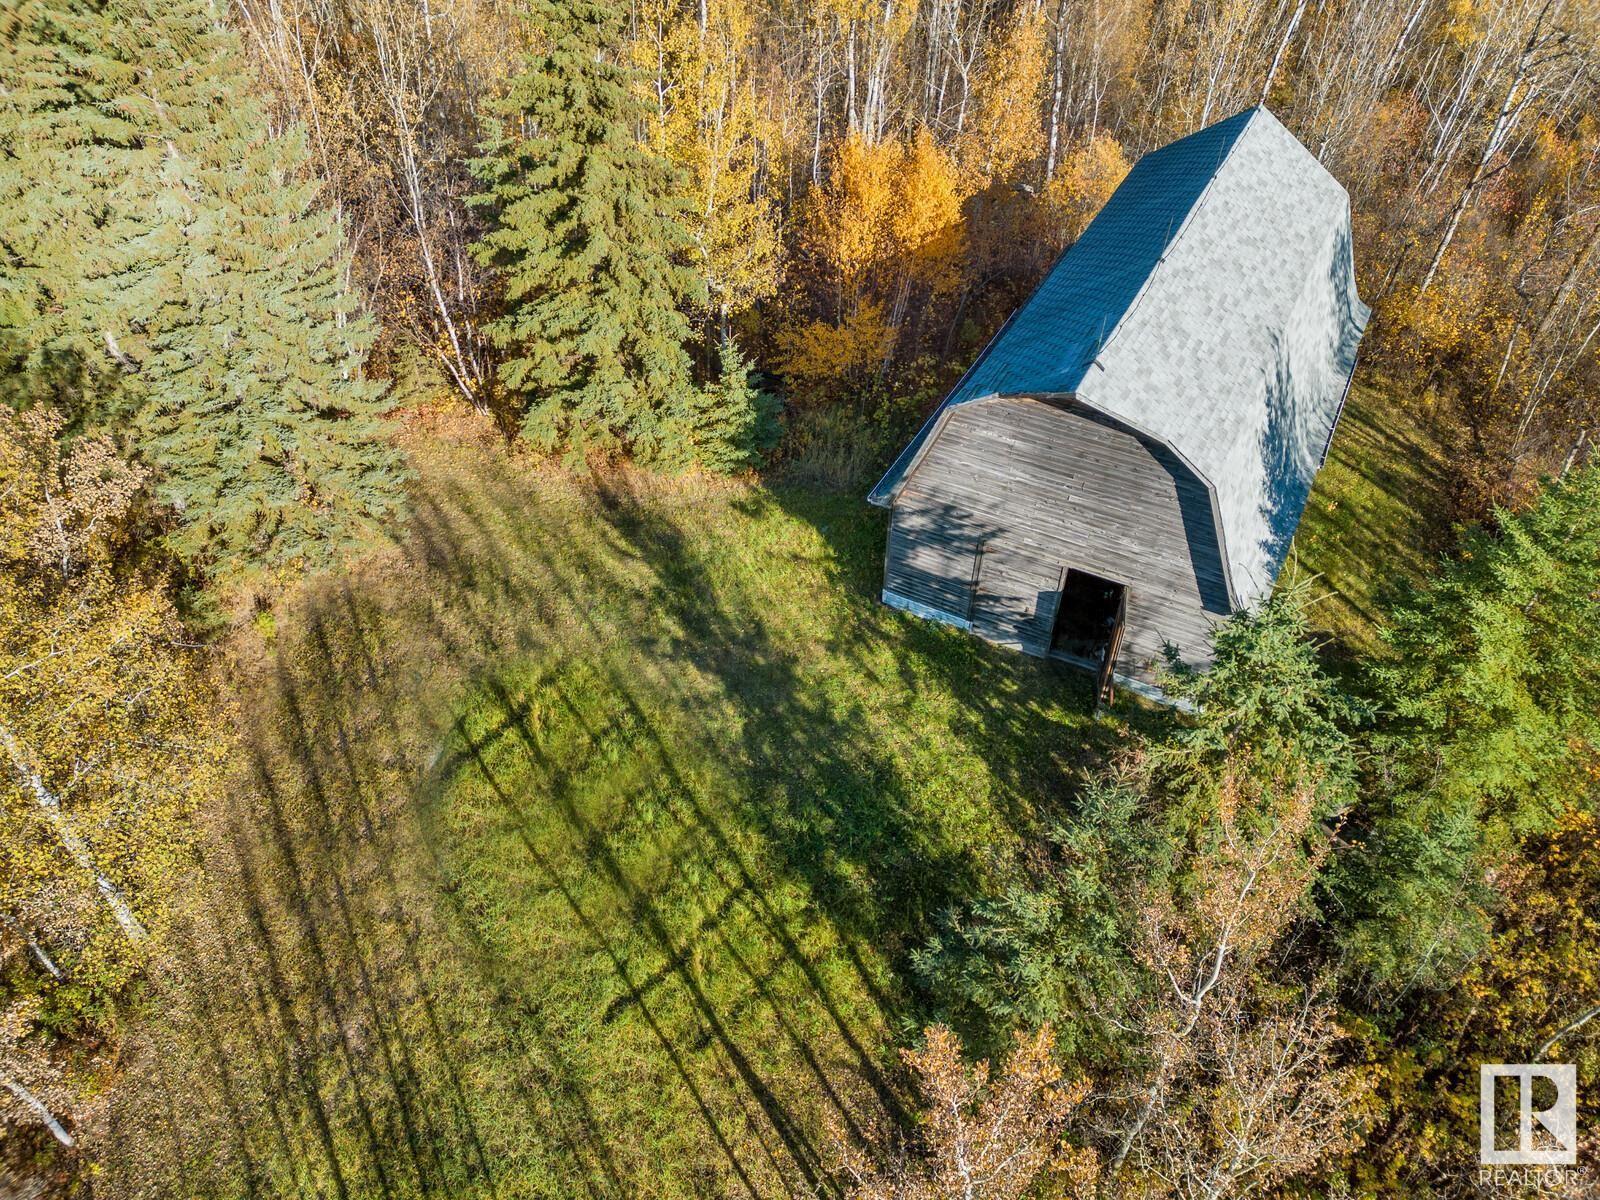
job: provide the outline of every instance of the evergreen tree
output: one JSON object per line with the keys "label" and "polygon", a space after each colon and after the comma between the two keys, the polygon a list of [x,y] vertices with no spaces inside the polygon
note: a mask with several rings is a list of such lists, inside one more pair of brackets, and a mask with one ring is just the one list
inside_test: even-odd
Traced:
{"label": "evergreen tree", "polygon": [[1600,468],[1590,467],[1549,485],[1528,511],[1498,514],[1497,528],[1472,530],[1433,580],[1397,605],[1386,636],[1394,655],[1376,671],[1379,692],[1390,714],[1375,745],[1379,764],[1364,852],[1344,864],[1336,892],[1349,917],[1347,944],[1355,962],[1376,981],[1397,986],[1448,977],[1487,938],[1492,897],[1488,875],[1514,855],[1520,839],[1549,832],[1589,786],[1586,773],[1600,752],[1600,654],[1593,635],[1600,622]]}
{"label": "evergreen tree", "polygon": [[720,474],[761,466],[765,454],[776,444],[780,432],[777,419],[779,400],[755,385],[751,364],[730,335],[719,345],[720,369],[718,379],[705,388],[687,393],[681,407],[683,432],[669,440],[685,462]]}
{"label": "evergreen tree", "polygon": [[203,0],[167,5],[153,27],[150,51],[159,136],[165,148],[157,189],[163,217],[148,265],[164,277],[163,304],[150,326],[142,372],[152,380],[136,418],[141,453],[158,469],[157,492],[182,516],[172,547],[222,577],[252,564],[280,571],[313,568],[399,510],[402,501],[399,455],[384,439],[384,386],[361,373],[374,330],[346,286],[346,251],[337,217],[320,204],[301,134],[272,136],[264,111],[248,90],[250,74],[234,34],[216,24]]}
{"label": "evergreen tree", "polygon": [[0,13],[0,197],[0,336],[0,398],[19,407],[45,401],[70,414],[76,426],[95,418],[118,390],[126,373],[117,334],[127,326],[126,313],[143,298],[124,270],[126,251],[145,229],[138,206],[119,201],[118,182],[131,176],[141,147],[135,115],[119,100],[134,86],[133,66],[117,57],[119,8],[76,0],[24,0]]}
{"label": "evergreen tree", "polygon": [[690,250],[679,171],[637,141],[645,111],[622,50],[622,7],[593,0],[535,0],[532,9],[546,48],[530,57],[494,110],[500,127],[473,169],[486,188],[474,201],[492,211],[493,227],[476,249],[481,260],[496,267],[503,278],[505,311],[488,332],[509,354],[499,370],[503,386],[526,397],[522,431],[544,449],[630,449],[643,460],[667,461],[686,456],[681,440],[693,393],[684,306],[700,298],[701,284],[685,263]]}
{"label": "evergreen tree", "polygon": [[170,546],[194,567],[220,581],[260,569],[283,574],[319,566],[401,506],[399,457],[384,437],[382,387],[361,374],[372,325],[356,310],[345,280],[345,253],[336,216],[319,206],[299,136],[273,136],[237,39],[201,0],[154,6],[38,0],[16,27],[13,54],[31,85],[10,98],[0,133],[29,156],[0,177],[1,194],[22,212],[6,297],[6,352],[30,393],[50,392],[88,422],[124,432],[138,456],[154,469],[153,489],[175,516]]}
{"label": "evergreen tree", "polygon": [[1236,613],[1214,633],[1215,664],[1207,671],[1175,670],[1164,686],[1191,711],[1169,719],[1090,778],[1069,815],[1049,832],[1050,858],[1018,869],[996,893],[949,914],[939,933],[911,957],[949,1014],[968,1028],[986,1032],[1013,1022],[1058,1024],[1064,1046],[1075,1053],[1113,1049],[1095,1012],[1110,1013],[1131,994],[1138,966],[1128,952],[1137,918],[1157,895],[1182,895],[1200,866],[1226,854],[1228,840],[1261,838],[1292,810],[1306,833],[1282,840],[1282,865],[1308,884],[1327,849],[1325,826],[1353,804],[1356,763],[1350,730],[1365,715],[1321,668],[1307,625],[1304,592],[1289,588],[1252,613]]}

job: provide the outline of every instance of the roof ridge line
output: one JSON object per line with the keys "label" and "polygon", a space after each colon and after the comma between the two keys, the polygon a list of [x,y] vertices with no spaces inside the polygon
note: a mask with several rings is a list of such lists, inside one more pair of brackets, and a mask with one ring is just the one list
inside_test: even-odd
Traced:
{"label": "roof ridge line", "polygon": [[[1260,104],[1243,111],[1249,114],[1239,133],[1223,150],[1199,194],[1179,225],[1175,234],[1170,233],[1154,265],[1146,275],[1132,301],[1126,306],[1109,332],[1099,339],[1080,370],[1079,385],[1086,379],[1090,367],[1099,366],[1101,370],[1105,369],[1099,360],[1105,348],[1113,342],[1137,310],[1169,256],[1181,241],[1203,207],[1223,166],[1237,147],[1260,113],[1267,110]],[[1202,133],[1208,126],[1194,132]],[[1164,150],[1178,143],[1170,143]]]}

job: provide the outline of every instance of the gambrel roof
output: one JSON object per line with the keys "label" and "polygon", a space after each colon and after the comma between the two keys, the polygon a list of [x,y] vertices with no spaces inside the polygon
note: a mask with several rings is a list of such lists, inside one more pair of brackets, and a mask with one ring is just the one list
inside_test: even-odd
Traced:
{"label": "gambrel roof", "polygon": [[1337,419],[1369,312],[1356,293],[1349,198],[1343,188],[1266,108],[1256,106],[1143,157],[1082,235],[1002,329],[871,493],[871,502],[889,505],[950,406],[993,395],[1069,396],[1170,447],[1210,486],[1234,604],[1248,607],[1271,591]]}

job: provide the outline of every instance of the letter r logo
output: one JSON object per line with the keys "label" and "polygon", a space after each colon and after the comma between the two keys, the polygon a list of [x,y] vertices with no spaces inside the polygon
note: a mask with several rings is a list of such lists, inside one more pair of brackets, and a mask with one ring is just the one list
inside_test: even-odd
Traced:
{"label": "letter r logo", "polygon": [[[1528,1165],[1557,1166],[1577,1163],[1576,1095],[1576,1065],[1481,1064],[1480,1069],[1480,1161],[1485,1165]],[[1518,1081],[1517,1148],[1500,1149],[1497,1140],[1496,1110],[1497,1080],[1507,1077]],[[1534,1080],[1546,1079],[1555,1086],[1555,1100],[1545,1108],[1534,1109]],[[1546,1136],[1539,1136],[1536,1127]]]}

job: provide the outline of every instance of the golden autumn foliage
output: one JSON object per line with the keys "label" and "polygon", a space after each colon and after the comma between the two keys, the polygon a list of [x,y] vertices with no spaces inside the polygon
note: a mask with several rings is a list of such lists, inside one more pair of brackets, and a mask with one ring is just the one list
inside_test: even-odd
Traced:
{"label": "golden autumn foliage", "polygon": [[[1577,805],[1562,817],[1552,833],[1527,844],[1524,857],[1499,873],[1495,881],[1506,902],[1488,948],[1451,989],[1428,997],[1413,1020],[1430,1034],[1424,1042],[1407,1040],[1382,1046],[1373,1068],[1381,1077],[1380,1114],[1371,1152],[1345,1159],[1340,1170],[1355,1189],[1379,1189],[1381,1194],[1410,1195],[1422,1180],[1475,1171],[1478,1140],[1478,1064],[1486,1062],[1575,1063],[1578,1070],[1579,1130],[1595,1129],[1600,1050],[1592,1034],[1600,1015],[1600,916],[1594,905],[1600,890],[1600,818]],[[1586,1135],[1578,1169],[1568,1173],[1564,1195],[1593,1195],[1600,1181],[1593,1165],[1592,1135]],[[1600,767],[1589,765],[1590,785],[1600,778]]]}
{"label": "golden autumn foliage", "polygon": [[[1531,846],[1530,864],[1506,879],[1509,904],[1488,954],[1468,971],[1443,1028],[1457,1036],[1472,1035],[1501,1046],[1530,1050],[1539,1062],[1558,1049],[1570,1053],[1580,1048],[1579,1023],[1600,999],[1600,915],[1591,904],[1600,885],[1600,818],[1593,812],[1576,807],[1563,815],[1554,833]],[[1590,1045],[1583,1049],[1591,1067],[1600,1066],[1600,1055]],[[1600,774],[1591,762],[1590,778]]]}
{"label": "golden autumn foliage", "polygon": [[782,367],[801,388],[817,388],[834,381],[851,379],[883,363],[893,346],[893,331],[886,319],[883,306],[875,303],[866,305],[840,323],[812,320],[781,332],[777,339]]}
{"label": "golden autumn foliage", "polygon": [[728,320],[775,293],[781,274],[782,250],[774,199],[756,185],[769,132],[752,83],[754,24],[748,0],[707,0],[697,9],[672,0],[648,0],[640,10],[640,33],[632,45],[633,60],[647,86],[650,114],[645,137],[652,149],[687,172],[688,227],[695,242],[695,257],[706,286],[708,307],[725,335]]}
{"label": "golden autumn foliage", "polygon": [[964,195],[952,157],[940,147],[925,127],[901,150],[895,183],[898,194],[892,225],[894,247],[901,259],[905,282],[924,285],[932,295],[944,295],[958,286],[965,244],[961,213]]}
{"label": "golden autumn foliage", "polygon": [[1130,170],[1131,163],[1121,144],[1107,133],[1100,132],[1085,141],[1073,145],[1064,155],[1056,173],[1046,185],[1042,195],[1049,235],[1054,244],[1064,246],[1076,240]]}
{"label": "golden autumn foliage", "polygon": [[[759,361],[714,378],[713,354],[694,356],[708,405],[773,384],[798,403],[855,397],[858,411],[805,412],[813,437],[841,443],[838,489],[872,469],[1038,283],[1054,253],[1078,238],[1142,154],[1263,102],[1350,194],[1361,294],[1373,307],[1361,370],[1446,448],[1440,494],[1465,518],[1526,500],[1541,480],[1591,458],[1600,403],[1600,9],[1585,0],[1285,0],[974,2],[970,0],[641,0],[576,61],[620,66],[618,92],[644,105],[616,127],[677,167],[668,197],[689,236],[659,259],[697,282],[665,304],[672,354],[737,333]],[[1182,878],[1146,885],[1149,858],[1124,874],[1118,951],[1143,989],[1121,1003],[1104,1061],[1078,1060],[1105,1088],[1092,1102],[1062,1080],[1047,1026],[1019,1040],[1005,1065],[968,1064],[956,1035],[937,1027],[901,1059],[922,1103],[912,1134],[872,1154],[840,1133],[840,1166],[854,1200],[1070,1194],[1101,1174],[1109,1194],[1205,1195],[1299,1186],[1356,1139],[1352,1114],[1377,1115],[1379,1149],[1347,1173],[1400,1194],[1418,1177],[1463,1171],[1472,1141],[1471,1063],[1572,1054],[1591,1097],[1600,1067],[1587,1036],[1600,1029],[1599,833],[1586,811],[1494,863],[1494,941],[1437,996],[1414,991],[1390,1014],[1333,980],[1337,921],[1316,880],[1362,846],[1330,848],[1315,777],[1276,773],[1240,755],[1191,841],[1173,840]],[[0,1074],[50,1110],[79,1112],[55,1039],[107,1018],[160,941],[172,898],[193,869],[192,822],[222,791],[229,713],[183,629],[152,538],[140,543],[147,479],[113,441],[0,406]],[[520,50],[547,43],[563,13],[491,0],[247,0],[215,11],[242,31],[271,94],[274,130],[302,127],[319,187],[350,239],[349,281],[379,319],[378,375],[429,362],[468,404],[504,416],[490,328],[515,289],[468,252],[489,218],[466,202],[494,101],[505,96]],[[1365,461],[1356,465],[1397,507],[1421,502]],[[1105,1153],[1106,1171],[1062,1142],[1066,1122]],[[20,1091],[0,1087],[5,1119],[39,1117]],[[1370,1017],[1356,1051],[1334,996]],[[1404,572],[1375,550],[1361,564],[1375,578]],[[518,169],[535,176],[569,149],[566,143]]]}
{"label": "golden autumn foliage", "polygon": [[974,89],[975,102],[967,124],[958,135],[958,157],[971,191],[977,191],[997,180],[1009,180],[1036,160],[1044,150],[1044,134],[1038,116],[1045,92],[1048,64],[1045,16],[1040,8],[1022,7],[995,35],[984,58],[985,66]]}
{"label": "golden autumn foliage", "polygon": [[842,140],[831,164],[825,184],[813,186],[806,205],[803,246],[814,262],[837,285],[837,315],[842,318],[854,312],[864,299],[863,292],[877,284],[895,252],[893,234],[899,195],[901,148],[891,140],[872,144],[855,134]]}
{"label": "golden autumn foliage", "polygon": [[113,557],[127,535],[130,512],[145,476],[121,460],[107,439],[86,437],[64,452],[58,448],[62,419],[42,408],[18,415],[0,408],[0,769],[0,905],[8,935],[38,947],[32,958],[56,982],[70,982],[85,1000],[124,986],[163,926],[169,901],[191,864],[191,816],[219,792],[225,746],[218,704],[159,582],[119,573]]}
{"label": "golden autumn foliage", "polygon": [[807,385],[848,378],[885,363],[914,299],[925,304],[949,295],[959,286],[966,244],[962,210],[964,197],[955,160],[924,129],[908,141],[883,140],[872,145],[858,135],[845,138],[833,160],[825,183],[812,188],[805,210],[803,240],[812,287],[832,319],[809,320],[778,332],[779,362],[785,373]]}
{"label": "golden autumn foliage", "polygon": [[[605,49],[633,68],[650,112],[640,135],[683,170],[696,267],[708,300],[697,337],[726,334],[735,320],[759,367],[792,377],[809,395],[831,362],[844,365],[843,385],[869,365],[893,388],[933,356],[949,371],[1024,298],[1061,247],[1077,237],[1128,166],[1149,151],[1254,104],[1265,103],[1351,193],[1362,294],[1376,309],[1362,360],[1445,402],[1439,416],[1461,432],[1460,448],[1480,460],[1457,506],[1478,517],[1490,500],[1513,501],[1540,475],[1591,444],[1597,370],[1596,271],[1595,49],[1600,43],[1595,4],[1522,0],[1257,4],[1244,0],[1172,5],[1135,1],[979,4],[834,0],[796,7],[741,0],[648,0],[630,11],[625,41]],[[493,0],[289,0],[237,7],[285,119],[302,123],[355,242],[355,274],[385,326],[378,361],[392,370],[415,341],[480,408],[491,406],[492,351],[480,336],[497,303],[490,279],[462,254],[482,219],[463,205],[465,165],[482,135],[481,104],[504,92],[509,48],[537,43],[542,31]],[[823,333],[867,326],[861,308],[883,305],[887,357],[841,352],[878,339]],[[953,204],[961,218],[930,240],[918,232]],[[796,359],[797,345],[824,344],[826,356]],[[1457,296],[1413,305],[1448,287]]]}
{"label": "golden autumn foliage", "polygon": [[901,1059],[913,1078],[922,1111],[913,1142],[873,1156],[840,1128],[832,1130],[848,1200],[1017,1200],[1048,1179],[1049,1195],[1065,1198],[1091,1195],[1097,1172],[1096,1154],[1069,1144],[1064,1136],[1066,1122],[1088,1093],[1086,1081],[1066,1082],[1054,1052],[1054,1033],[1047,1024],[1031,1034],[1017,1033],[1008,1059],[992,1075],[988,1060],[969,1065],[964,1059],[961,1041],[950,1029],[936,1025],[925,1030],[923,1047],[901,1050]]}
{"label": "golden autumn foliage", "polygon": [[75,1145],[75,1138],[62,1123],[79,1104],[79,1093],[66,1080],[60,1064],[50,1052],[49,1038],[40,1035],[41,1004],[35,996],[0,1003],[0,1120],[25,1124],[43,1124],[63,1146]]}

